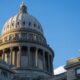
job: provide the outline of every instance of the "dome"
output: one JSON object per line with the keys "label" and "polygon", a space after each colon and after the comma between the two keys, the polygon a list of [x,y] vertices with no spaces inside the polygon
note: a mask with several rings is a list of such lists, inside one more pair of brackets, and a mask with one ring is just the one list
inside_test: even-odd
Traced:
{"label": "dome", "polygon": [[11,17],[5,24],[2,31],[2,34],[4,34],[12,30],[22,28],[26,29],[30,29],[38,32],[42,34],[43,34],[42,26],[41,25],[38,20],[34,17],[28,14],[26,6],[25,6],[23,2],[20,6],[20,7],[19,11],[17,15]]}
{"label": "dome", "polygon": [[[30,75],[33,76],[34,76],[33,72],[34,73],[38,74],[37,76],[41,75],[42,73],[43,75],[48,74],[46,75],[51,74],[49,75],[53,74],[53,69],[52,65],[53,61],[54,53],[50,46],[48,45],[45,37],[43,33],[42,27],[38,20],[34,17],[30,15],[29,14],[27,11],[27,7],[26,7],[23,2],[20,6],[19,11],[17,15],[11,17],[5,24],[3,28],[1,37],[0,38],[0,47],[1,59],[3,60],[10,65],[12,65],[15,67],[11,68],[15,71],[17,71],[21,73],[19,74],[23,74],[24,70],[25,70],[26,75],[30,73],[29,77]],[[27,73],[28,71],[29,73]]]}

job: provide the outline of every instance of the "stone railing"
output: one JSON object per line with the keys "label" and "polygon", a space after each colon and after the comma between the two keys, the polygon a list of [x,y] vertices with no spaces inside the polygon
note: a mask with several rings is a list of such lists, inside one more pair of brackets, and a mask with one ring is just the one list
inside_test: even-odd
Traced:
{"label": "stone railing", "polygon": [[34,42],[42,44],[46,44],[47,43],[43,40],[31,38],[25,38],[27,37],[23,38],[15,37],[13,38],[8,40],[4,40],[4,42],[1,40],[0,39],[0,44],[2,44],[15,41],[23,41],[26,42],[24,41],[28,42],[26,41],[30,42],[28,41],[33,42]]}

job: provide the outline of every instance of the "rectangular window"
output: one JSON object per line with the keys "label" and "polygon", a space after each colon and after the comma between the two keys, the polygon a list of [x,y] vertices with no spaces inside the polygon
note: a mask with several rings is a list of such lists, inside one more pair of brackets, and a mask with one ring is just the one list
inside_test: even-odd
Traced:
{"label": "rectangular window", "polygon": [[75,69],[75,72],[76,76],[80,78],[80,67],[79,67]]}

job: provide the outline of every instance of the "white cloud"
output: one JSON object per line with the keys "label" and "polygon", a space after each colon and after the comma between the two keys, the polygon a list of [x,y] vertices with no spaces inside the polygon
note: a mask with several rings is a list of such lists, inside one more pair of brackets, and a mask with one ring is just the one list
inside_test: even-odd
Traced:
{"label": "white cloud", "polygon": [[56,75],[66,72],[66,69],[65,71],[64,66],[61,66],[55,69],[54,70],[54,75]]}

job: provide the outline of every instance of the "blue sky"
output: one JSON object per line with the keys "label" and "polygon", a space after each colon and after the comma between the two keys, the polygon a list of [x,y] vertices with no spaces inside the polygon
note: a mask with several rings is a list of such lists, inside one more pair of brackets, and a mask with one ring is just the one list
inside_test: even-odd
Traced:
{"label": "blue sky", "polygon": [[[46,38],[48,43],[53,49],[55,53],[54,61],[53,65],[54,63],[54,68],[58,67],[62,65],[65,65],[67,60],[75,57],[79,57],[80,55],[80,53],[78,51],[80,48],[80,0],[24,0],[24,1],[27,6],[29,14],[30,14],[36,17],[42,25],[44,32],[44,34]],[[0,0],[0,32],[5,22],[12,16],[18,13],[19,5],[21,4],[22,0]]]}

